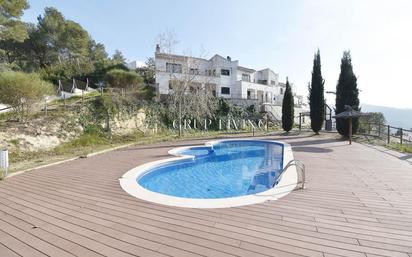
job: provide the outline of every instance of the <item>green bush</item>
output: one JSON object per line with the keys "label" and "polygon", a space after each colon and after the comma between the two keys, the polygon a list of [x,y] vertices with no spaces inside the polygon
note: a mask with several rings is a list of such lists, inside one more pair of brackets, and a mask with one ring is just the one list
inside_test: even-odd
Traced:
{"label": "green bush", "polygon": [[143,80],[141,76],[140,76],[135,72],[122,70],[120,69],[114,69],[107,72],[106,77],[106,82],[107,82],[109,86],[117,88],[133,88],[138,86],[142,84]]}
{"label": "green bush", "polygon": [[33,73],[27,74],[27,73],[7,71],[9,72],[0,73],[0,102],[12,107],[14,112],[19,120],[25,120],[29,115],[37,103],[43,100],[45,96],[54,94],[53,85],[41,79],[37,74]]}

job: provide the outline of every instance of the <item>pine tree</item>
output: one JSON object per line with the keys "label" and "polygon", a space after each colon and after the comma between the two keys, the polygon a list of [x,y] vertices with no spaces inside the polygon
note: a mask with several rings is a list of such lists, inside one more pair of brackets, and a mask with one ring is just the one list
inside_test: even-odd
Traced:
{"label": "pine tree", "polygon": [[17,0],[9,1],[11,0],[3,1],[5,0],[0,0],[0,40],[5,41],[10,40],[14,42],[22,42],[28,37],[27,32],[25,24],[20,20],[24,10],[29,8],[29,3],[25,0]]}
{"label": "pine tree", "polygon": [[324,83],[321,72],[321,66],[320,51],[318,50],[314,57],[312,74],[311,83],[309,86],[309,98],[310,110],[311,128],[317,135],[322,128],[325,117],[325,112]]}
{"label": "pine tree", "polygon": [[121,51],[119,50],[115,50],[115,52],[112,57],[113,62],[119,64],[125,64],[126,62],[126,60],[123,55]]}
{"label": "pine tree", "polygon": [[286,85],[286,87],[283,100],[282,107],[282,126],[283,130],[287,132],[291,130],[293,126],[294,120],[294,101],[292,91],[287,78]]}
{"label": "pine tree", "polygon": [[[340,113],[345,111],[345,105],[349,105],[355,110],[359,111],[359,91],[357,87],[357,79],[353,71],[351,60],[351,56],[349,51],[345,51],[341,60],[341,71],[339,77],[338,83],[336,89],[336,105],[335,110],[336,114]],[[348,136],[349,132],[349,123],[348,119],[336,119],[336,127],[338,131],[341,135]],[[357,132],[359,124],[358,118],[353,118],[352,129],[354,134]]]}

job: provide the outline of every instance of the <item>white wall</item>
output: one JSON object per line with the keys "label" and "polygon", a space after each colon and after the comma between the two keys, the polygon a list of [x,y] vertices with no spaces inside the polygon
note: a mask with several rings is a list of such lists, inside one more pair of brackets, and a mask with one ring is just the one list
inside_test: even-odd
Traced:
{"label": "white wall", "polygon": [[[282,119],[282,106],[269,104],[264,104],[264,110],[268,112],[271,112],[280,122]],[[294,110],[294,114],[295,118],[294,121],[297,126],[299,123],[299,114],[305,112],[307,112],[307,110],[299,107],[295,107]],[[310,117],[308,117],[306,116],[305,118],[301,120],[303,125],[304,124],[306,125],[310,124]]]}
{"label": "white wall", "polygon": [[[195,68],[199,70],[199,75],[194,75],[189,78],[195,82],[204,83],[212,83],[216,84],[216,92],[218,96],[229,98],[230,97],[235,97],[239,94],[238,90],[234,85],[236,82],[236,74],[238,63],[238,61],[229,61],[225,58],[216,55],[209,60],[207,60],[196,58],[192,58],[186,59],[177,57],[168,59],[161,56],[156,56],[155,60],[156,70],[156,82],[158,85],[158,90],[160,94],[169,94],[169,80],[174,79],[178,80],[184,78],[188,78],[187,74],[190,70],[190,68]],[[174,63],[182,65],[182,74],[172,73],[166,72],[166,63]],[[230,87],[230,95],[221,95],[221,87]],[[221,69],[226,69],[230,70],[230,76],[221,75]],[[209,76],[205,74],[206,70],[215,70],[215,76]]]}

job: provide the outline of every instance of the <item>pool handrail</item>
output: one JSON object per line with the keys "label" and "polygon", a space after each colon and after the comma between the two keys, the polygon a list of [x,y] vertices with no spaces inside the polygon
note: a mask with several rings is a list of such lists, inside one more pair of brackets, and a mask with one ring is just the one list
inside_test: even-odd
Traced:
{"label": "pool handrail", "polygon": [[[297,171],[300,171],[302,177],[302,181],[300,183],[298,179],[298,185],[299,183],[301,184],[300,189],[305,189],[305,167],[304,163],[298,160],[290,160],[285,167],[281,170],[280,174],[272,186],[272,187],[276,186],[281,179],[285,171],[292,166],[294,166],[298,168]],[[299,176],[298,177],[299,179]]]}

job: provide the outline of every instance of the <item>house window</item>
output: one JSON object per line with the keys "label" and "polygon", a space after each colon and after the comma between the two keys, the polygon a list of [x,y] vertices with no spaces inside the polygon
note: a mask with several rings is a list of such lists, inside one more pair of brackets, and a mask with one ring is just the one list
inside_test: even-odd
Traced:
{"label": "house window", "polygon": [[242,80],[245,81],[250,82],[250,75],[248,74],[243,73],[242,76]]}
{"label": "house window", "polygon": [[229,95],[230,93],[230,88],[228,87],[221,87],[221,94]]}
{"label": "house window", "polygon": [[251,91],[247,91],[247,99],[251,99]]}
{"label": "house window", "polygon": [[189,72],[191,75],[199,75],[199,69],[197,69],[191,68]]}
{"label": "house window", "polygon": [[283,88],[280,88],[280,94],[283,94],[284,90],[283,92]]}
{"label": "house window", "polygon": [[256,83],[260,84],[267,85],[267,80],[258,80],[258,82]]}
{"label": "house window", "polygon": [[166,64],[166,71],[172,73],[182,73],[182,66],[181,64],[167,63]]}
{"label": "house window", "polygon": [[276,85],[276,81],[272,80],[271,81],[271,85],[275,85],[274,86]]}
{"label": "house window", "polygon": [[215,76],[216,74],[216,70],[212,69],[214,70],[205,70],[205,75],[208,76]]}
{"label": "house window", "polygon": [[226,76],[230,76],[230,70],[228,69],[221,69],[221,75]]}

